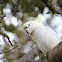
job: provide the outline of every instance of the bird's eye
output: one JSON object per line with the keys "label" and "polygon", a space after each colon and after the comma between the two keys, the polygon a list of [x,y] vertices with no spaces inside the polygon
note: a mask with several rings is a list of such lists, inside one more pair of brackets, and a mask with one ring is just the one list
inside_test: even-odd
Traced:
{"label": "bird's eye", "polygon": [[30,26],[30,24],[27,25]]}

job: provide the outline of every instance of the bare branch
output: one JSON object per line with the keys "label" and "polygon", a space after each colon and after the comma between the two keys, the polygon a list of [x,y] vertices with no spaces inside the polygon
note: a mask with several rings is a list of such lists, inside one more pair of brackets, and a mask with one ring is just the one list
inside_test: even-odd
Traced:
{"label": "bare branch", "polygon": [[[12,47],[13,45],[10,40],[9,36],[5,33],[4,34],[1,30],[0,33],[0,34],[4,36],[5,39],[5,36],[8,40],[8,41],[11,45]],[[5,51],[1,53],[0,54],[7,53],[19,46],[20,45],[16,45],[16,46],[9,50]],[[1,20],[0,21],[1,24],[2,20],[2,19],[7,15],[0,15]]]}
{"label": "bare branch", "polygon": [[9,43],[11,44],[12,47],[13,45],[10,40],[9,36],[7,34],[0,31],[0,34],[7,38]]}
{"label": "bare branch", "polygon": [[47,57],[48,61],[49,62],[62,62],[62,40],[59,44],[50,51],[49,50],[48,57],[48,59]]}
{"label": "bare branch", "polygon": [[7,53],[18,47],[20,45],[16,45],[16,46],[9,50],[5,51],[4,51],[1,53],[0,54]]}
{"label": "bare branch", "polygon": [[[7,38],[9,43],[11,44],[12,47],[13,45],[10,40],[8,35],[7,34],[2,32],[1,30],[0,33],[0,34]],[[1,17],[0,23],[1,23],[3,18],[7,16],[5,15],[0,15],[0,19]]]}
{"label": "bare branch", "polygon": [[3,18],[7,16],[5,15],[0,15],[1,20],[0,21],[1,24]]}
{"label": "bare branch", "polygon": [[62,15],[62,9],[60,9],[60,5],[56,2],[59,0],[42,0],[49,8],[49,9],[55,13],[58,13]]}

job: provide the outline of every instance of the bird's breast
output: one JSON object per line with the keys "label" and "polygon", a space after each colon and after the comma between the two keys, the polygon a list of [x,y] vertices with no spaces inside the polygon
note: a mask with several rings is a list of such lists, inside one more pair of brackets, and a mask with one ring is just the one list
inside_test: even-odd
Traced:
{"label": "bird's breast", "polygon": [[40,29],[36,30],[33,34],[32,37],[35,42],[35,44],[36,42],[38,46],[41,51],[45,54],[46,53],[54,47],[59,43],[59,38],[58,38],[53,34],[49,32],[44,29]]}

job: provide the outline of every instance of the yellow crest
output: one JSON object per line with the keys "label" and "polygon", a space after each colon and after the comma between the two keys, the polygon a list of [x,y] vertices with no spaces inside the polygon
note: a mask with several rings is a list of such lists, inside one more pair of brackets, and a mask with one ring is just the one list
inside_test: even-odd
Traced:
{"label": "yellow crest", "polygon": [[38,24],[39,23],[40,23],[42,19],[41,20],[41,16],[39,16]]}

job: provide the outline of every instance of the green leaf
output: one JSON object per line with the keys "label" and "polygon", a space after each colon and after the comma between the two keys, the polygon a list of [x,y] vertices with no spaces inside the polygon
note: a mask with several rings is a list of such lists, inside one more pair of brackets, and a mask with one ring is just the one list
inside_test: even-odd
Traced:
{"label": "green leaf", "polygon": [[48,12],[45,14],[50,14],[52,12]]}
{"label": "green leaf", "polygon": [[49,11],[45,14],[49,14],[53,15],[53,12],[51,11]]}

